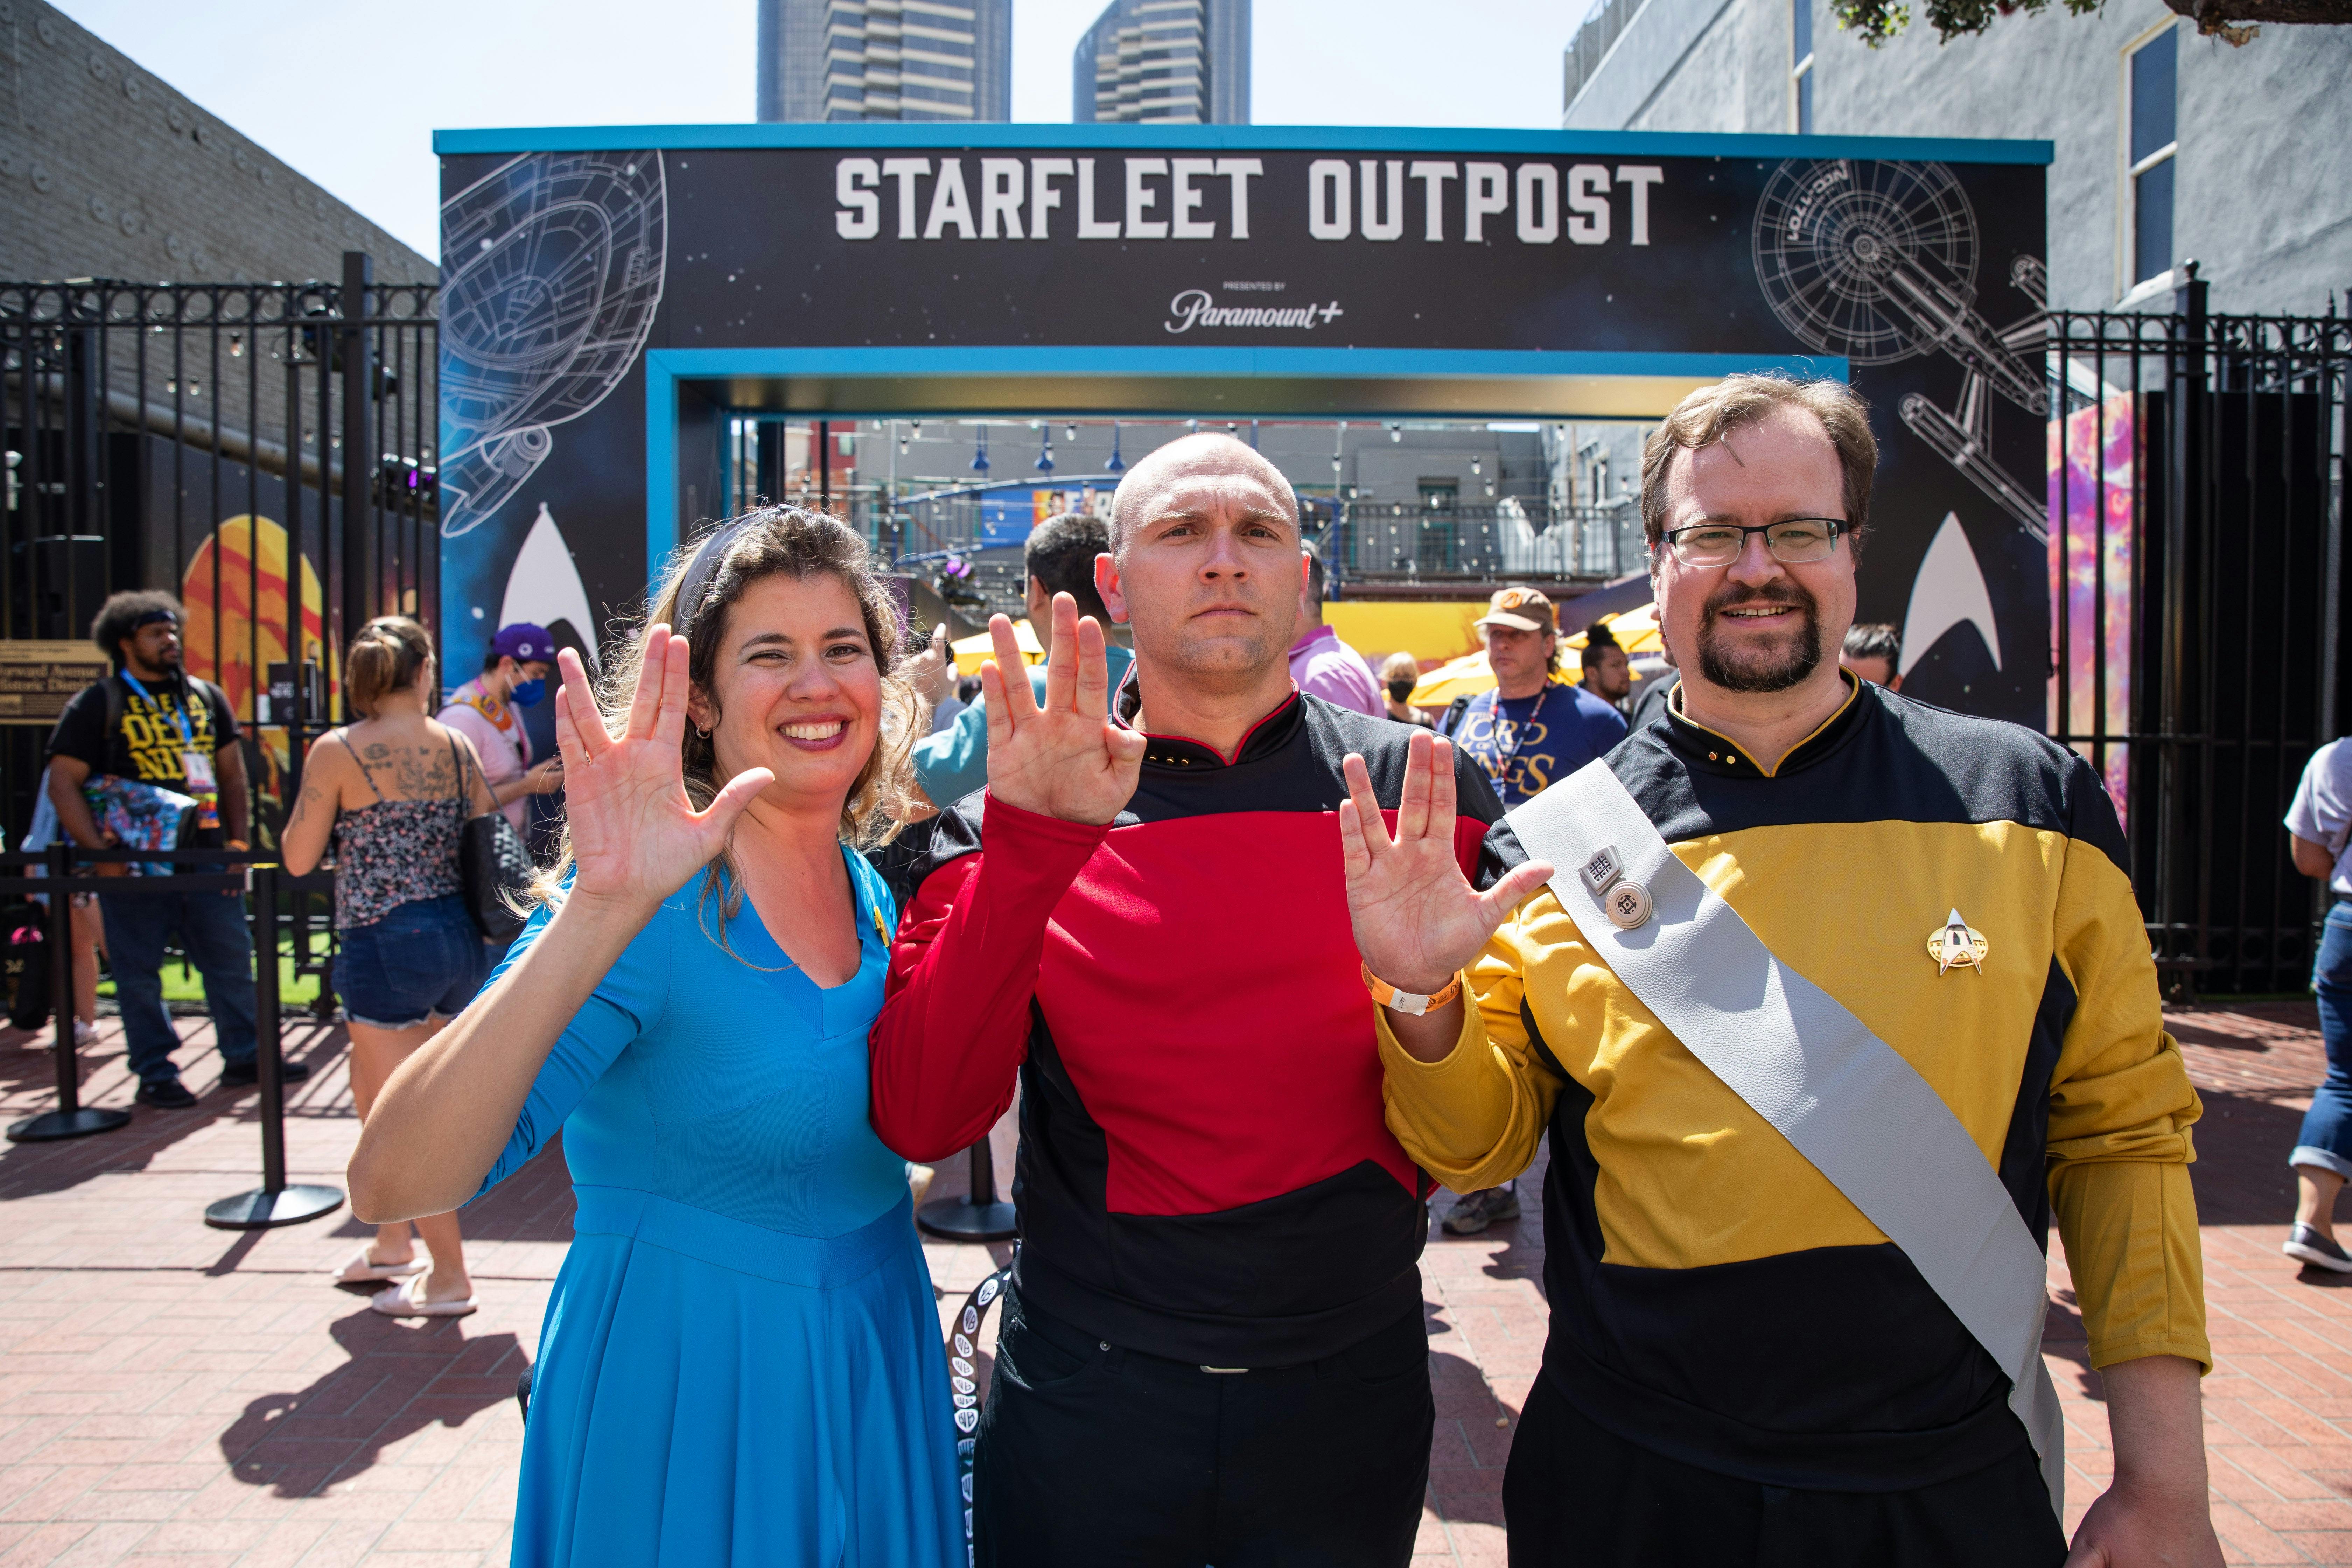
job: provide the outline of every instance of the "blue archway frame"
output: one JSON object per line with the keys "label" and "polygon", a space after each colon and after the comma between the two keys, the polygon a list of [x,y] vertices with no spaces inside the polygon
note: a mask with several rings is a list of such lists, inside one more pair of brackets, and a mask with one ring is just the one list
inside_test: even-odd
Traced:
{"label": "blue archway frame", "polygon": [[[968,345],[944,348],[825,348],[646,349],[646,534],[650,572],[677,542],[677,453],[680,384],[740,379],[920,377],[973,381],[993,376],[1150,377],[1166,380],[1307,379],[1345,382],[1468,378],[1492,383],[1565,378],[1639,377],[1694,381],[1742,371],[1780,370],[1851,379],[1846,360],[1826,356],[1683,353],[1141,346],[1061,347]],[[585,126],[436,131],[436,155],[502,154],[627,148],[653,150],[1092,148],[1096,149],[1477,153],[1551,155],[1849,159],[2048,165],[2055,156],[2050,141],[1384,127],[1062,125],[1014,123],[946,125],[736,123],[713,125]],[[857,411],[844,406],[827,412],[848,418]]]}
{"label": "blue archway frame", "polygon": [[[1603,378],[1643,378],[1683,386],[1739,372],[1776,371],[1850,380],[1849,362],[1843,357],[1612,353],[1192,347],[1045,347],[1013,345],[930,348],[722,349],[650,349],[646,352],[646,522],[648,571],[655,571],[679,542],[677,452],[681,384],[752,379],[918,377],[969,384],[1010,375],[1149,380],[1180,385],[1186,381],[1311,380],[1346,384],[1398,381],[1474,380],[1486,386]],[[1555,416],[1507,395],[1487,398],[1462,417]],[[1353,418],[1416,412],[1364,402],[1328,416]],[[1115,410],[1139,416],[1198,414],[1201,408],[1174,406]],[[919,412],[946,415],[966,412],[950,400]],[[856,417],[858,410],[844,406],[805,417]],[[1028,411],[1051,414],[1094,411],[1058,405]],[[1238,412],[1280,416],[1291,411],[1276,405]]]}

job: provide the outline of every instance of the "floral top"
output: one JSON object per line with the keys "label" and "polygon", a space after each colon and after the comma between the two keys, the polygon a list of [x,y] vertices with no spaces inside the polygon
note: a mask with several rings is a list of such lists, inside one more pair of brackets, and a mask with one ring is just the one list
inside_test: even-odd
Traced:
{"label": "floral top", "polygon": [[336,930],[344,931],[375,922],[402,904],[442,898],[462,891],[459,849],[472,770],[452,742],[453,761],[457,763],[458,794],[453,798],[385,800],[345,731],[334,732],[357,763],[377,804],[342,813],[337,821]]}

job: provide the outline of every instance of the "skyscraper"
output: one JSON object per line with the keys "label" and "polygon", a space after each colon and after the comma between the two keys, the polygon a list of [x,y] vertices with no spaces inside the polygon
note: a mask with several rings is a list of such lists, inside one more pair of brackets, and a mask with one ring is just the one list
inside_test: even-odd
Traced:
{"label": "skyscraper", "polygon": [[1073,121],[1159,123],[1249,123],[1250,116],[1251,0],[1113,0],[1077,44],[1074,56]]}
{"label": "skyscraper", "polygon": [[1011,70],[1010,0],[759,0],[757,116],[763,121],[1002,121],[1009,119]]}

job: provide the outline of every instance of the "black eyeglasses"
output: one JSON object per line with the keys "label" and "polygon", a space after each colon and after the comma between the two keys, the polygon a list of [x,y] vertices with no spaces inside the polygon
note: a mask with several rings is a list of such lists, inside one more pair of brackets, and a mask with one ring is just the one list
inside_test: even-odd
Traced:
{"label": "black eyeglasses", "polygon": [[1849,530],[1845,521],[1822,518],[1796,518],[1756,527],[1711,522],[1665,532],[1664,540],[1681,563],[1706,567],[1727,565],[1743,554],[1748,535],[1761,533],[1773,558],[1784,563],[1809,563],[1827,560],[1833,552],[1837,537]]}

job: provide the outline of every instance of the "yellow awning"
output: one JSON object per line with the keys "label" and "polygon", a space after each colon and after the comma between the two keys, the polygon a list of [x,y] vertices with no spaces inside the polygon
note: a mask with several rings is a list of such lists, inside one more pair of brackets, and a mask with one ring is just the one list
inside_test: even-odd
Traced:
{"label": "yellow awning", "polygon": [[[959,677],[979,674],[982,665],[995,656],[991,634],[984,632],[950,643]],[[1035,665],[1045,658],[1045,650],[1039,643],[1030,622],[1025,618],[1013,622],[1016,643],[1027,664]]]}
{"label": "yellow awning", "polygon": [[1450,659],[1478,649],[1482,641],[1473,622],[1486,611],[1486,602],[1349,600],[1330,601],[1324,605],[1325,619],[1340,639],[1375,663],[1397,650],[1408,652],[1423,662]]}

